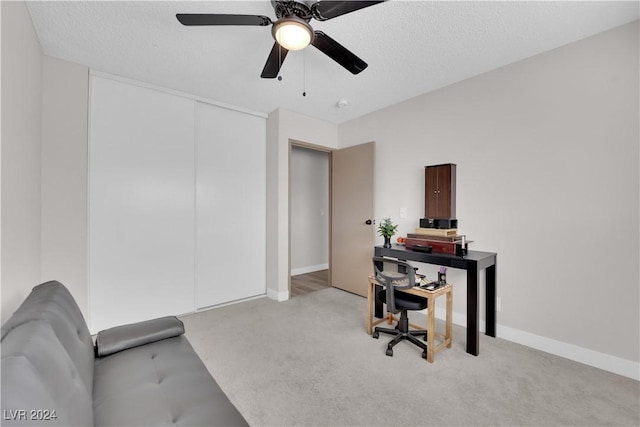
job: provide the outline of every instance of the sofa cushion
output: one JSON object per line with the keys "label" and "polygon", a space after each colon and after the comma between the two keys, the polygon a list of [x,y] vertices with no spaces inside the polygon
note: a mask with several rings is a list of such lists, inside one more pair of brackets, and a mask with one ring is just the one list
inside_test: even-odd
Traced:
{"label": "sofa cushion", "polygon": [[3,418],[2,425],[45,425],[88,426],[93,425],[92,400],[92,389],[87,389],[86,382],[82,377],[77,366],[61,343],[50,323],[38,319],[19,324],[4,334],[1,345],[2,360],[1,387]]}
{"label": "sofa cushion", "polygon": [[[93,342],[86,323],[78,306],[70,293],[65,286],[56,281],[51,281],[36,286],[14,314],[2,325],[1,334],[3,346],[5,337],[11,330],[33,320],[41,320],[50,324],[63,349],[75,366],[87,390],[92,390],[93,386],[94,352]],[[44,347],[42,351],[48,351]]]}
{"label": "sofa cushion", "polygon": [[248,425],[244,419],[217,384],[184,336],[171,338],[119,352],[95,360],[94,381],[94,420],[96,426],[139,426],[162,425],[195,426],[223,426]]}

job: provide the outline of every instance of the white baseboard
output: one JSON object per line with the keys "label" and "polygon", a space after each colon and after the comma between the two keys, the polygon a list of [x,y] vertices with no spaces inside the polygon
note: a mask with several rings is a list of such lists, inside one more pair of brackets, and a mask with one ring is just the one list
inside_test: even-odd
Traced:
{"label": "white baseboard", "polygon": [[498,337],[543,351],[607,371],[640,381],[640,363],[570,344],[497,324],[497,333]]}
{"label": "white baseboard", "polygon": [[273,300],[280,302],[285,301],[289,299],[289,291],[278,291],[268,288],[267,291],[267,297]]}
{"label": "white baseboard", "polygon": [[314,272],[328,269],[328,263],[323,264],[315,265],[291,269],[290,275],[292,276]]}
{"label": "white baseboard", "polygon": [[[571,360],[604,370],[636,380],[640,382],[640,363],[574,345],[498,324],[497,323],[496,332],[497,337],[565,358]],[[454,312],[452,316],[453,323],[466,327],[466,314]],[[444,320],[444,310],[436,310],[436,318]],[[485,321],[480,319],[479,328],[481,332],[485,331]]]}

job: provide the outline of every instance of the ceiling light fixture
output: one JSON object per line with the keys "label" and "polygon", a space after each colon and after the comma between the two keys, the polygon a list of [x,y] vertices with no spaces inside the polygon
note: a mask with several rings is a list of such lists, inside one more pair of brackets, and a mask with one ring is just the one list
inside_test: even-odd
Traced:
{"label": "ceiling light fixture", "polygon": [[294,51],[303,49],[309,45],[313,38],[313,30],[309,24],[295,15],[278,20],[272,27],[272,33],[275,40],[284,48],[290,51]]}

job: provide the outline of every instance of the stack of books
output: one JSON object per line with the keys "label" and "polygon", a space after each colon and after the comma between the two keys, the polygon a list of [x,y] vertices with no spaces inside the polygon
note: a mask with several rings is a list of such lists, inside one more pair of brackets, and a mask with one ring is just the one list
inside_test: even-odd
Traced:
{"label": "stack of books", "polygon": [[431,247],[432,253],[442,253],[461,256],[466,254],[468,242],[465,235],[458,235],[456,228],[447,229],[425,228],[420,227],[415,229],[415,233],[408,233],[405,242],[405,248],[410,249],[417,245],[424,247]]}

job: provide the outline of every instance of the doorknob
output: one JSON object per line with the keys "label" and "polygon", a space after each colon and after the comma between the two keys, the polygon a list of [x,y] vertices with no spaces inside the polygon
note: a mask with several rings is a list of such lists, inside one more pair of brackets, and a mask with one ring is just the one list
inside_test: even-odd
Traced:
{"label": "doorknob", "polygon": [[367,225],[370,225],[375,224],[375,220],[371,221],[373,220],[369,219],[365,221],[366,226]]}

